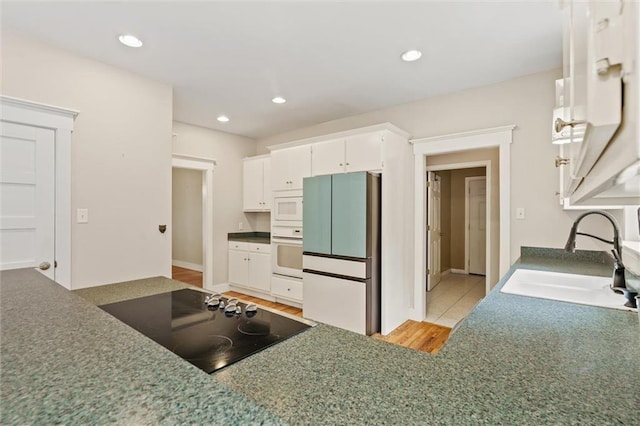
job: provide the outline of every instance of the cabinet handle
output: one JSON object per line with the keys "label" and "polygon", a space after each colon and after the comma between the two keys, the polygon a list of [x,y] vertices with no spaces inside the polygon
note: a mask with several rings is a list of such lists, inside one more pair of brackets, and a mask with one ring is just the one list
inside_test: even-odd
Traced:
{"label": "cabinet handle", "polygon": [[346,165],[347,166],[349,166],[351,164],[347,162]]}
{"label": "cabinet handle", "polygon": [[343,163],[339,163],[339,166],[343,166]]}

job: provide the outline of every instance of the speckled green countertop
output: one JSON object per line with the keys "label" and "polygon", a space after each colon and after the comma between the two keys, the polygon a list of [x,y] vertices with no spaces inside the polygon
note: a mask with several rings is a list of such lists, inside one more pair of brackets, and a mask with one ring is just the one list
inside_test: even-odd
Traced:
{"label": "speckled green countertop", "polygon": [[[562,259],[542,253],[525,254],[453,334],[445,347],[435,356],[404,348],[322,324],[209,376],[124,325],[83,300],[28,271],[2,274],[2,423],[58,422],[63,423],[218,423],[283,422],[293,424],[598,424],[637,424],[640,401],[640,327],[637,313],[563,303],[500,293],[499,289],[516,268],[548,269],[609,276],[610,266],[590,260]],[[41,308],[33,299],[50,301]]]}
{"label": "speckled green countertop", "polygon": [[125,424],[135,425],[222,424],[279,424],[280,420],[189,363],[184,361],[92,304],[45,278],[37,271],[23,269],[0,272],[0,425],[40,425],[59,424],[72,425]]}
{"label": "speckled green countertop", "polygon": [[254,231],[252,232],[244,232],[228,233],[228,241],[234,241],[247,242],[263,244],[270,244],[270,232],[260,232]]}

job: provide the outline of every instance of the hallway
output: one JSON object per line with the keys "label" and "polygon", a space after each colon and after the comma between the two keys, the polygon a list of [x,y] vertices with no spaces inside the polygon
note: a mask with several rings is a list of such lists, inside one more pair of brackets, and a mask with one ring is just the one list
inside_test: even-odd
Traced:
{"label": "hallway", "polygon": [[443,277],[437,286],[427,293],[427,315],[425,321],[447,327],[453,327],[470,313],[476,305],[485,295],[485,277],[478,275],[448,274]]}

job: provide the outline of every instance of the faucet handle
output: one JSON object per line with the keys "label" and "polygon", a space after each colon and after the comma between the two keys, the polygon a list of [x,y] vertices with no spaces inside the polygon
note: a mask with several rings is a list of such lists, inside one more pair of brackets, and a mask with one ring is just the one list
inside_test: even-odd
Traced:
{"label": "faucet handle", "polygon": [[618,266],[624,268],[624,265],[621,259],[621,255],[618,251],[617,249],[612,249],[611,252],[615,260],[615,265],[614,267],[618,268]]}

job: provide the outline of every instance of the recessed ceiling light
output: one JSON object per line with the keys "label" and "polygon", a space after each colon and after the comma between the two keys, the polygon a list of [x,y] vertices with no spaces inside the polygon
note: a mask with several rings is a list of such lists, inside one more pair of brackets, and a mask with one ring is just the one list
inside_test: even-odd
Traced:
{"label": "recessed ceiling light", "polygon": [[272,102],[278,104],[282,104],[286,102],[286,99],[280,96],[279,96],[272,98]]}
{"label": "recessed ceiling light", "polygon": [[230,121],[230,119],[225,115],[221,115],[217,117],[217,121],[225,123]]}
{"label": "recessed ceiling light", "polygon": [[129,47],[135,47],[133,48],[141,47],[143,44],[141,40],[135,36],[130,34],[123,34],[118,37],[118,38],[121,43]]}
{"label": "recessed ceiling light", "polygon": [[405,61],[410,62],[418,60],[422,55],[422,53],[418,50],[408,50],[401,55],[401,58]]}

